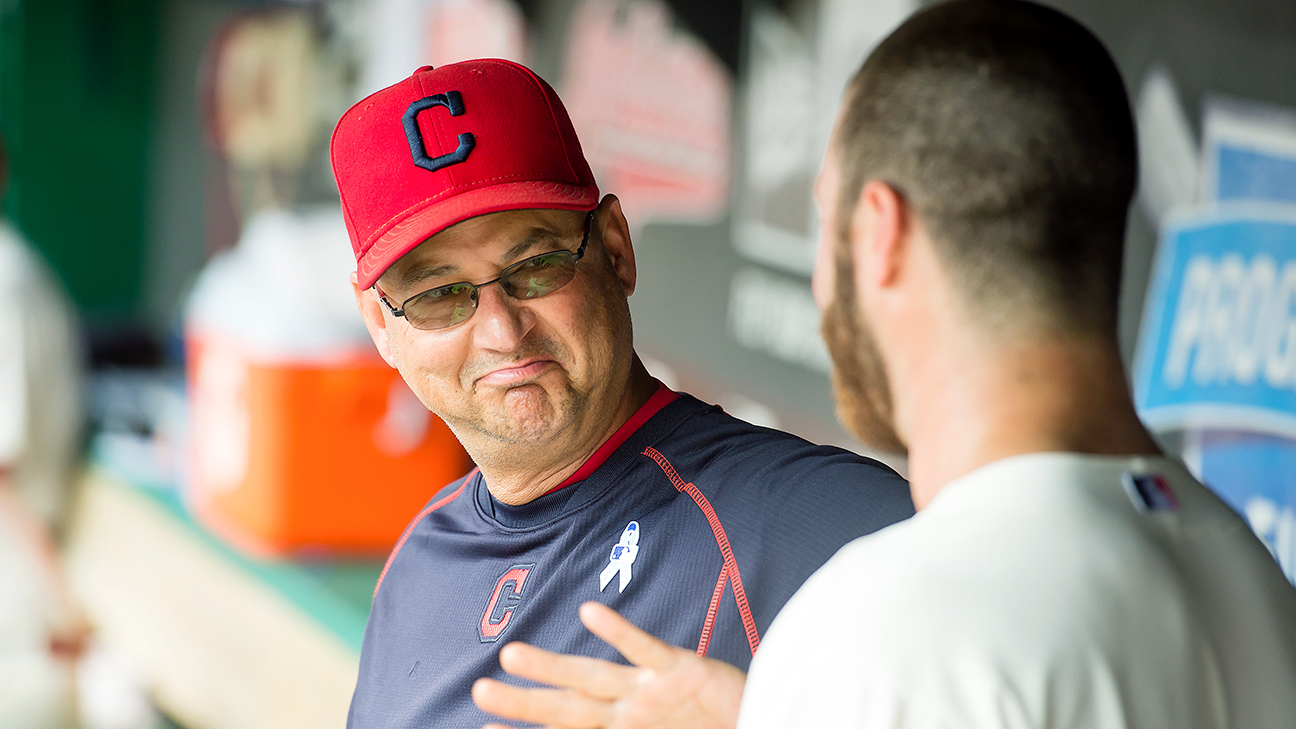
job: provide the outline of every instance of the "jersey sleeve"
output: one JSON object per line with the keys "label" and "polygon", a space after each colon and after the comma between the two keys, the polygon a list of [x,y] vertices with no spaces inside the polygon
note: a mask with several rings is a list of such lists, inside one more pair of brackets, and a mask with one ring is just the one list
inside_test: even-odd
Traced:
{"label": "jersey sleeve", "polygon": [[801,538],[814,537],[803,530],[806,524],[815,524],[824,538],[843,544],[859,536],[872,533],[913,516],[915,512],[907,481],[890,468],[875,460],[834,447],[812,446],[790,463],[774,462],[766,478],[772,482],[769,489],[770,507],[785,517],[775,521],[801,533]]}
{"label": "jersey sleeve", "polygon": [[731,510],[750,509],[757,512],[735,522],[759,524],[759,534],[751,545],[739,541],[746,549],[737,550],[739,563],[746,570],[750,563],[753,579],[760,579],[761,589],[751,608],[762,634],[800,585],[848,543],[911,517],[914,512],[907,482],[885,465],[844,450],[805,444],[769,460],[759,461],[748,482],[752,497]]}

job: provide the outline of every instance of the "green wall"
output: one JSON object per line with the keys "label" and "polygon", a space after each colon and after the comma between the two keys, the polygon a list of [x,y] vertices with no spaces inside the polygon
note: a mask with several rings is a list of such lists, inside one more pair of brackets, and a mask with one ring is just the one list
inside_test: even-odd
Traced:
{"label": "green wall", "polygon": [[158,0],[0,0],[0,124],[10,147],[11,177],[3,208],[57,271],[90,324],[128,321],[138,316],[145,255],[148,146],[157,37]]}

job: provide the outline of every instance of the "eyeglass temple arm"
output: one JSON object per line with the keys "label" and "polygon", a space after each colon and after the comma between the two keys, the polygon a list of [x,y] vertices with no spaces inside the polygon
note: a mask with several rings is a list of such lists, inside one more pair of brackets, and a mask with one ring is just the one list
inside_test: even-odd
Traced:
{"label": "eyeglass temple arm", "polygon": [[575,254],[576,261],[583,257],[590,238],[592,226],[597,209],[589,211],[586,220],[584,233],[581,244]]}
{"label": "eyeglass temple arm", "polygon": [[378,287],[376,283],[372,287],[379,299],[389,310],[393,316],[400,317],[405,317],[405,312],[404,307],[397,309],[390,303],[383,292]]}

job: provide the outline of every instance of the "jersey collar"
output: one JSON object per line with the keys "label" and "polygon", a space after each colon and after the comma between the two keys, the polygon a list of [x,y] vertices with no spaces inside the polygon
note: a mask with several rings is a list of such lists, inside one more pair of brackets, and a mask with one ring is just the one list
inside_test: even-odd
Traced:
{"label": "jersey collar", "polygon": [[587,478],[606,462],[609,457],[650,419],[668,404],[679,398],[680,394],[672,390],[658,380],[654,380],[658,387],[652,396],[572,475],[544,495],[552,493]]}
{"label": "jersey collar", "polygon": [[493,498],[479,473],[475,476],[472,483],[478,504],[484,514],[493,518],[504,526],[515,528],[530,526],[545,522],[574,507],[573,500],[582,503],[594,494],[574,493],[585,489],[566,489],[565,487],[582,483],[604,466],[610,458],[664,408],[680,398],[681,394],[657,381],[657,388],[653,395],[574,473],[565,481],[539,497],[525,504],[507,505]]}

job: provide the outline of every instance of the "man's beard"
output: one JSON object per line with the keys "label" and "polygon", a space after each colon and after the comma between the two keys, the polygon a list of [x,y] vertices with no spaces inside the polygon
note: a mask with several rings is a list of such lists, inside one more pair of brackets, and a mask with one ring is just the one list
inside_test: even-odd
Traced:
{"label": "man's beard", "polygon": [[832,378],[838,419],[867,446],[878,451],[906,455],[907,447],[895,429],[893,400],[884,363],[872,333],[858,314],[853,265],[848,246],[838,243],[835,294],[823,316],[821,330],[834,364]]}

